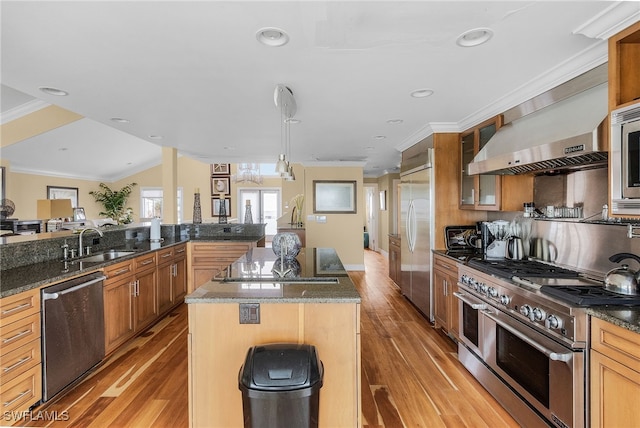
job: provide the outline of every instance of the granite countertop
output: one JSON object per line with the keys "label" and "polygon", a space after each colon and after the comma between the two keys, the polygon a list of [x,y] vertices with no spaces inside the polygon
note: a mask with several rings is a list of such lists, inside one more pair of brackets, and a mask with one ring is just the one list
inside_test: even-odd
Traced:
{"label": "granite countertop", "polygon": [[115,248],[120,251],[133,251],[134,254],[103,262],[81,262],[83,259],[75,259],[67,262],[56,260],[29,265],[0,271],[0,299],[46,285],[51,283],[98,270],[106,266],[124,261],[154,251],[187,242],[189,239],[165,239],[160,243],[150,243],[148,240]]}
{"label": "granite countertop", "polygon": [[[271,248],[254,248],[226,269],[221,276],[206,283],[185,298],[187,304],[206,303],[360,303],[360,296],[333,248],[303,248],[294,261],[285,263],[283,267]],[[285,278],[275,278],[272,269],[282,270],[283,269],[293,269]]]}
{"label": "granite countertop", "polygon": [[631,307],[619,306],[602,306],[596,307],[587,308],[587,313],[592,316],[606,321],[626,329],[640,334],[640,307],[638,306]]}

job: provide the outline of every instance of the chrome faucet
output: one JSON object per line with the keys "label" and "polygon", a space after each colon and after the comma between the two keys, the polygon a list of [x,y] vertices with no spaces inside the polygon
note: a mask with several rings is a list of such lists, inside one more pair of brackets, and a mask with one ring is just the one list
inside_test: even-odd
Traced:
{"label": "chrome faucet", "polygon": [[79,235],[79,244],[78,257],[82,257],[84,255],[83,242],[83,235],[87,230],[91,230],[96,231],[99,235],[101,238],[104,234],[98,229],[94,227],[87,227],[82,230]]}

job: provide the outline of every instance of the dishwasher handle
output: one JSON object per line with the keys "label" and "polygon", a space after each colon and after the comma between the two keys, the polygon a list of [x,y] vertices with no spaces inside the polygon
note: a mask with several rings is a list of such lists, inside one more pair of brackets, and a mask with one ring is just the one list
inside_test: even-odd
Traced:
{"label": "dishwasher handle", "polygon": [[51,300],[56,299],[63,295],[67,294],[86,287],[106,279],[106,276],[100,276],[91,280],[63,290],[58,292],[51,293],[47,293],[43,292],[42,297],[43,300]]}

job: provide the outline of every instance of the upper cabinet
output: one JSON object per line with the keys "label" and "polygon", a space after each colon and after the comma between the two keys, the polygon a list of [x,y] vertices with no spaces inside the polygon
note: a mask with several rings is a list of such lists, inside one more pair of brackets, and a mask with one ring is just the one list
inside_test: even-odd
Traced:
{"label": "upper cabinet", "polygon": [[460,209],[488,211],[522,211],[524,203],[533,201],[533,175],[527,175],[472,175],[468,175],[468,165],[502,125],[502,116],[499,115],[480,124],[474,128],[460,134],[461,156]]}
{"label": "upper cabinet", "polygon": [[462,165],[461,172],[462,176],[461,180],[460,203],[460,209],[471,209],[488,211],[501,210],[501,180],[499,175],[477,175],[473,176],[468,174],[468,166],[475,156],[496,132],[501,125],[501,116],[496,116],[472,129],[468,130],[461,134]]}
{"label": "upper cabinet", "polygon": [[640,99],[640,79],[638,75],[640,68],[640,21],[617,34],[609,39],[609,60],[608,64],[609,70],[609,109],[614,110],[620,107]]}

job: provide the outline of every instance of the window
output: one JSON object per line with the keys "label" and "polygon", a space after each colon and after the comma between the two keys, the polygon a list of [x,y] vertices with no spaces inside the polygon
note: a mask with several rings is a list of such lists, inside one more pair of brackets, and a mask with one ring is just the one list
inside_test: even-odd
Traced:
{"label": "window", "polygon": [[[145,187],[140,189],[140,199],[141,203],[140,208],[140,222],[150,221],[154,217],[158,217],[163,218],[163,189],[158,187]],[[180,186],[177,190],[177,222],[182,223],[182,197],[183,191]]]}

